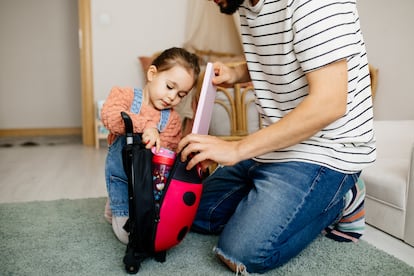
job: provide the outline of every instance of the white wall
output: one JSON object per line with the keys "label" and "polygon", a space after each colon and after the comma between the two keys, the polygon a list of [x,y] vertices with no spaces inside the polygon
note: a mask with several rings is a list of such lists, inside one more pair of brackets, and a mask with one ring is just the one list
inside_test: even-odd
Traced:
{"label": "white wall", "polygon": [[[76,0],[0,0],[0,129],[51,128],[81,127],[81,106],[80,73],[78,41],[78,13]],[[95,99],[105,98],[113,85],[142,87],[142,75],[140,64],[136,58],[140,55],[149,55],[156,51],[173,46],[181,46],[185,39],[188,0],[171,1],[165,0],[138,1],[133,0],[91,0],[92,10],[92,18],[94,87]]]}
{"label": "white wall", "polygon": [[414,119],[414,87],[413,83],[414,73],[414,33],[413,29],[414,25],[414,0],[398,0],[394,1],[382,0],[358,0],[359,12],[362,28],[367,48],[369,62],[379,69],[379,80],[377,93],[374,103],[374,113],[375,119],[381,120],[390,119]]}
{"label": "white wall", "polygon": [[143,87],[143,79],[140,64],[136,57],[143,55],[151,55],[155,52],[174,46],[182,46],[185,41],[188,2],[193,0],[180,0],[176,1],[164,0],[139,1],[134,0],[92,0],[92,25],[93,47],[94,93],[95,100],[105,99],[113,86]]}
{"label": "white wall", "polygon": [[80,62],[79,64],[77,1],[71,0],[0,0],[0,129],[80,127],[81,121]]}

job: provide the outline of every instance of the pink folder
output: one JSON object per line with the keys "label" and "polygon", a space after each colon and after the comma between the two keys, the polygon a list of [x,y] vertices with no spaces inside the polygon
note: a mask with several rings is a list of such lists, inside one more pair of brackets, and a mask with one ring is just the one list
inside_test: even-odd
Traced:
{"label": "pink folder", "polygon": [[216,86],[212,84],[212,80],[215,76],[213,67],[213,63],[207,63],[204,78],[197,108],[194,120],[193,128],[192,129],[192,133],[199,134],[208,135],[209,127],[212,115],[213,108],[216,95]]}

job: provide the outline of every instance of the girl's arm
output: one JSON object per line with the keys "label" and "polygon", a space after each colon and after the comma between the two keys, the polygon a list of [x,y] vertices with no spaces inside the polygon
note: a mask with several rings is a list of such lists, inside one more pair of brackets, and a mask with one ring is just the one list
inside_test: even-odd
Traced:
{"label": "girl's arm", "polygon": [[145,128],[157,128],[157,124],[160,118],[160,113],[156,111],[156,110],[146,106],[142,106],[139,114],[135,114],[130,111],[134,96],[134,92],[132,88],[127,88],[113,87],[103,106],[101,113],[102,122],[107,129],[112,133],[116,135],[121,135],[125,134],[125,128],[124,123],[120,114],[122,111],[127,113],[131,117],[134,128],[134,133],[142,133]]}

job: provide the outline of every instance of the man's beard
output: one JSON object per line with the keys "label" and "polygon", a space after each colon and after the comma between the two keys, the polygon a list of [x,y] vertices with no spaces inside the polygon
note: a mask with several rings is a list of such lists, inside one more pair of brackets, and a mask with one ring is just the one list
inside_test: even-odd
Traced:
{"label": "man's beard", "polygon": [[228,0],[227,2],[227,6],[225,7],[220,6],[220,11],[223,13],[231,15],[232,14],[236,12],[241,5],[242,3],[243,5],[244,0]]}

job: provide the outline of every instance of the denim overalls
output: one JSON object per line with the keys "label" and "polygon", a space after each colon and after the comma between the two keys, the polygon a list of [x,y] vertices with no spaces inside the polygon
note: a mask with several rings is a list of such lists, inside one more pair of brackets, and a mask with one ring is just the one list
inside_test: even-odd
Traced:
{"label": "denim overalls", "polygon": [[[105,171],[106,184],[111,208],[113,216],[122,217],[128,216],[129,205],[128,202],[128,180],[123,167],[122,150],[126,141],[125,136],[118,136],[115,140],[109,147],[106,160]],[[139,114],[142,103],[142,90],[134,88],[134,97],[130,112]],[[161,132],[163,131],[169,119],[170,113],[170,109],[161,110],[160,121],[157,128]]]}

